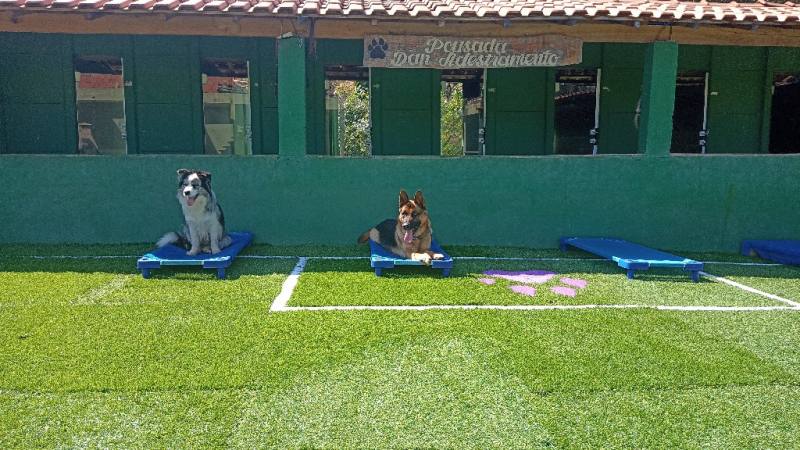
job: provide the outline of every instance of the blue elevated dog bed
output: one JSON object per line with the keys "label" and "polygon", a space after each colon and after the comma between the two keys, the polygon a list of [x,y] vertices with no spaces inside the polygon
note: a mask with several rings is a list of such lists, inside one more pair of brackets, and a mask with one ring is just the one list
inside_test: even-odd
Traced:
{"label": "blue elevated dog bed", "polygon": [[660,267],[679,268],[691,272],[692,281],[699,281],[699,273],[703,268],[703,264],[697,261],[684,258],[618,239],[604,238],[579,238],[561,238],[560,242],[563,252],[569,245],[617,262],[619,266],[627,270],[627,278],[634,279],[634,270],[647,270],[651,267]]}
{"label": "blue elevated dog bed", "polygon": [[[426,265],[422,262],[409,259],[398,256],[391,253],[370,239],[368,240],[371,251],[370,263],[375,270],[375,276],[381,276],[384,268],[393,268],[397,265]],[[432,239],[430,250],[443,255],[445,259],[437,260],[432,260],[430,267],[436,269],[443,269],[443,277],[448,277],[453,266],[453,259],[445,252],[441,248],[436,241]]]}
{"label": "blue elevated dog bed", "polygon": [[172,245],[165,246],[145,255],[137,261],[137,267],[142,270],[142,278],[150,278],[150,269],[156,269],[166,266],[201,266],[205,268],[217,269],[217,276],[221,279],[225,277],[225,269],[231,265],[233,259],[243,248],[249,244],[253,237],[253,232],[229,232],[233,243],[216,254],[200,253],[194,256],[187,256],[185,249]]}
{"label": "blue elevated dog bed", "polygon": [[755,254],[765,259],[768,259],[782,264],[791,265],[800,265],[800,241],[780,240],[745,240],[742,244],[742,254],[747,255]]}

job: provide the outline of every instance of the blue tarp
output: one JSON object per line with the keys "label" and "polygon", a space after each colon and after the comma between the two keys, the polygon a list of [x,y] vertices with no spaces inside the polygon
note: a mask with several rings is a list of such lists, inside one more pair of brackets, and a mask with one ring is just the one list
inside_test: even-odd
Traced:
{"label": "blue tarp", "polygon": [[749,256],[755,254],[763,258],[778,262],[782,264],[791,265],[800,265],[800,241],[780,240],[745,240],[742,244],[742,254]]}
{"label": "blue tarp", "polygon": [[253,232],[229,232],[233,243],[216,254],[201,253],[193,256],[188,256],[185,249],[172,245],[165,246],[145,255],[137,261],[137,267],[142,269],[143,278],[150,278],[150,269],[159,268],[163,266],[183,266],[190,265],[218,269],[218,278],[225,278],[225,268],[231,264],[233,259],[243,248],[249,244],[253,237]]}

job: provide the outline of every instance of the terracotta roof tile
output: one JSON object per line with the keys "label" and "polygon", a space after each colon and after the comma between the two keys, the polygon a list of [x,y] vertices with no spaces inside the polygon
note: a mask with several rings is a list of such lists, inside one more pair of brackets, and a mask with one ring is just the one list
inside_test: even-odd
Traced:
{"label": "terracotta roof tile", "polygon": [[0,0],[0,10],[26,9],[49,10],[72,9],[106,11],[152,11],[161,13],[178,10],[200,14],[207,12],[219,14],[221,10],[232,14],[248,13],[340,17],[383,17],[419,19],[434,17],[439,19],[484,18],[488,20],[544,17],[583,18],[653,19],[660,21],[708,21],[726,23],[759,23],[800,24],[800,3],[773,3],[766,0],[757,0],[753,3],[663,0],[404,0]]}
{"label": "terracotta roof tile", "polygon": [[10,6],[12,5],[21,6],[23,3],[27,9],[34,8],[41,8],[49,6],[53,3],[54,0],[28,0],[26,3],[24,0],[20,2],[13,1],[9,2],[10,1],[0,1],[0,6]]}
{"label": "terracotta roof tile", "polygon": [[128,7],[134,0],[111,0],[103,5],[103,9],[113,10],[124,9]]}
{"label": "terracotta roof tile", "polygon": [[204,6],[206,0],[187,0],[182,2],[178,9],[183,11],[184,10],[194,11],[198,10]]}

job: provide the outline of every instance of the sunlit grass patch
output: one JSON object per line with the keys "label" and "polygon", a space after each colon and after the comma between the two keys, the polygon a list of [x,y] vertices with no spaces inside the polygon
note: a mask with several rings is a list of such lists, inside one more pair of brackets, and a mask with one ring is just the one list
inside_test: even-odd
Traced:
{"label": "sunlit grass patch", "polygon": [[[704,278],[697,282],[691,281],[689,272],[678,269],[658,268],[637,272],[634,280],[627,279],[625,271],[611,261],[553,260],[466,260],[457,260],[449,278],[443,277],[440,270],[417,266],[399,266],[394,269],[383,270],[384,276],[376,277],[367,260],[309,260],[288,306],[375,306],[462,305],[588,305],[701,306],[778,306],[782,303]],[[498,275],[485,274],[490,271],[523,272],[544,271],[552,274],[543,282],[521,282]]]}
{"label": "sunlit grass patch", "polygon": [[800,303],[800,267],[783,265],[755,266],[718,265],[710,264],[706,266],[705,271],[751,287]]}
{"label": "sunlit grass patch", "polygon": [[53,258],[7,257],[0,260],[0,272],[3,278],[0,294],[0,306],[104,304],[163,302],[203,299],[240,299],[269,302],[280,292],[281,284],[294,265],[294,259],[261,259],[239,258],[228,268],[225,279],[217,279],[217,271],[194,266],[170,266],[152,270],[150,279],[143,279],[134,258],[85,258],[75,259]]}
{"label": "sunlit grass patch", "polygon": [[[236,390],[171,390],[154,392],[138,391],[49,393],[9,391],[0,392],[0,412],[2,416],[0,427],[0,446],[6,449],[41,448],[207,448],[224,446],[230,429],[235,426],[238,409],[249,392]],[[13,422],[17,426],[7,426]]]}

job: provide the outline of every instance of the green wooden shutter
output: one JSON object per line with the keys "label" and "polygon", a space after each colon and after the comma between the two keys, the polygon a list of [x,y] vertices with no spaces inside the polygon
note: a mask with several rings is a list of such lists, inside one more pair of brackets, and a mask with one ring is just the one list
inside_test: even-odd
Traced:
{"label": "green wooden shutter", "polygon": [[502,69],[488,69],[486,76],[486,155],[539,155],[552,153],[552,107],[554,91],[554,85],[548,73],[550,69],[540,68],[506,68]]}
{"label": "green wooden shutter", "polygon": [[371,73],[372,142],[374,155],[440,155],[440,131],[441,71],[430,69],[385,69],[373,68]]}
{"label": "green wooden shutter", "polygon": [[186,38],[180,38],[149,36],[136,36],[135,41],[136,60],[135,64],[136,80],[134,84],[137,103],[136,107],[138,148],[139,153],[203,153],[202,112],[202,97],[199,61],[196,44]]}
{"label": "green wooden shutter", "polygon": [[764,90],[764,80],[766,68],[766,49],[757,47],[713,47],[711,71],[709,78],[708,125],[707,153],[757,153],[762,151],[761,131],[763,126]]}

